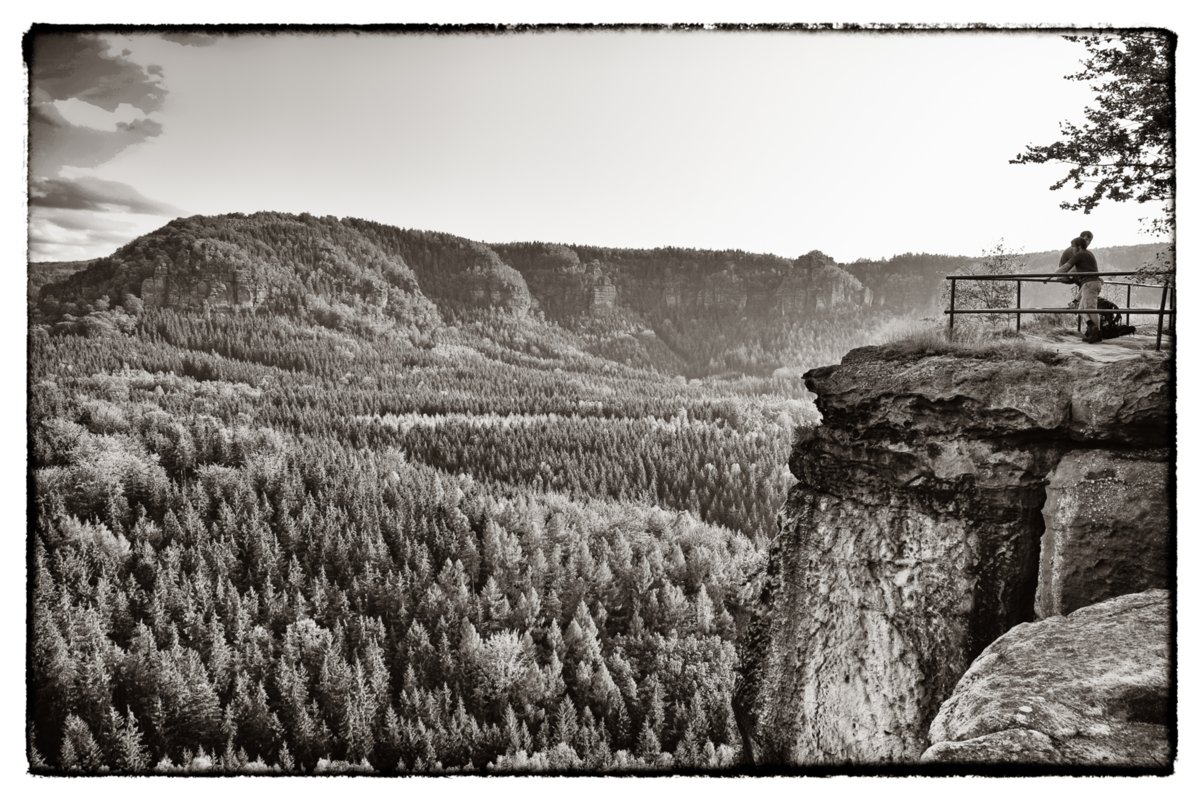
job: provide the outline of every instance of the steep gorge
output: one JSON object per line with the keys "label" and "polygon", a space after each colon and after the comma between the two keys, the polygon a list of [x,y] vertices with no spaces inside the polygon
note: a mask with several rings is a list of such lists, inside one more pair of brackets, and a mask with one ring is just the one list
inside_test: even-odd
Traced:
{"label": "steep gorge", "polygon": [[[1168,560],[1168,451],[1172,438],[1173,412],[1169,370],[1163,357],[1150,354],[1104,365],[1049,356],[987,360],[947,354],[926,357],[878,347],[851,351],[840,364],[805,374],[824,422],[797,442],[789,465],[797,479],[782,510],[760,601],[743,640],[735,706],[748,755],[756,764],[819,765],[916,762],[929,746],[929,724],[983,648],[1019,623],[1118,595],[1169,585]],[[1086,531],[1099,525],[1112,531],[1097,543]],[[1132,559],[1127,567],[1112,567],[1113,554]]]}

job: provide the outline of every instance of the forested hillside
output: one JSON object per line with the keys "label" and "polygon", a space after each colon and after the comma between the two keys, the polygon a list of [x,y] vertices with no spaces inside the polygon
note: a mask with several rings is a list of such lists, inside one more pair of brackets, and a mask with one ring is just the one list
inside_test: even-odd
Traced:
{"label": "forested hillside", "polygon": [[88,267],[92,261],[44,261],[46,262],[28,262],[27,283],[27,297],[31,303],[38,299],[42,286],[61,281],[71,274]]}
{"label": "forested hillside", "polygon": [[869,300],[888,281],[867,265],[848,272],[817,252],[794,260],[743,253],[487,244],[356,220],[259,214],[178,220],[45,287],[30,310],[30,759],[34,768],[58,771],[302,771],[667,770],[733,766],[741,752],[730,704],[737,633],[790,479],[785,462],[793,431],[818,419],[797,374],[881,337],[909,295],[893,284],[883,305]]}
{"label": "forested hillside", "polygon": [[415,233],[389,243],[387,233],[271,214],[248,226],[195,218],[163,229],[45,290],[31,312],[30,403],[33,506],[30,754],[33,767],[70,771],[587,770],[731,766],[740,750],[729,701],[737,624],[787,482],[784,460],[792,427],[816,416],[794,380],[743,378],[692,383],[587,352],[587,336],[526,316],[521,310],[427,296],[422,274],[459,254],[463,274],[479,268],[480,248],[438,236],[423,255]]}
{"label": "forested hillside", "polygon": [[945,276],[971,264],[974,260],[968,257],[926,254],[905,253],[882,261],[860,260],[845,266],[846,270],[872,289],[874,307],[900,312],[940,312],[940,290]]}
{"label": "forested hillside", "polygon": [[[633,250],[539,244],[490,245],[444,234],[402,229],[356,219],[261,213],[179,219],[40,290],[39,319],[52,323],[112,323],[102,315],[85,322],[83,317],[134,301],[153,309],[196,310],[249,309],[363,335],[401,326],[417,341],[435,327],[497,317],[529,318],[568,329],[579,347],[602,358],[666,374],[696,377],[734,373],[767,376],[780,368],[813,368],[848,346],[847,330],[878,329],[883,319],[870,302],[870,290],[826,256],[816,251],[792,260],[771,255],[679,249]],[[895,303],[885,314],[894,316],[901,306]]]}
{"label": "forested hillside", "polygon": [[414,347],[402,333],[365,338],[255,314],[197,315],[146,309],[123,329],[89,328],[86,335],[34,329],[31,368],[32,451],[37,507],[33,539],[33,745],[46,766],[85,770],[183,766],[314,768],[322,758],[385,770],[497,766],[545,768],[726,765],[739,745],[728,713],[735,617],[786,482],[787,411],[800,417],[804,406],[767,383],[688,386],[570,352],[529,354],[525,327],[455,328],[429,348]]}

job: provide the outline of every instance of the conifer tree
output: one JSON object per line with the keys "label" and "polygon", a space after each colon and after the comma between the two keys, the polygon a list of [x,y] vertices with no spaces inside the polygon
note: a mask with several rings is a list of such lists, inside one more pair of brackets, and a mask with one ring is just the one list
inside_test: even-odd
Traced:
{"label": "conifer tree", "polygon": [[636,751],[639,758],[648,763],[652,763],[656,761],[661,752],[661,745],[656,731],[653,725],[646,721],[642,726],[638,739]]}
{"label": "conifer tree", "polygon": [[378,771],[389,772],[396,770],[401,765],[404,746],[404,736],[399,718],[392,706],[388,705],[385,709],[375,734],[375,748],[371,763]]}
{"label": "conifer tree", "polygon": [[110,723],[115,730],[112,742],[112,752],[110,759],[113,769],[122,772],[139,772],[145,770],[150,765],[150,756],[137,722],[131,710],[127,709],[123,716],[117,714],[115,709],[110,709],[111,715]]}
{"label": "conifer tree", "polygon": [[62,743],[60,749],[60,764],[64,770],[94,773],[101,771],[104,766],[102,751],[87,725],[77,715],[71,714],[64,721]]}

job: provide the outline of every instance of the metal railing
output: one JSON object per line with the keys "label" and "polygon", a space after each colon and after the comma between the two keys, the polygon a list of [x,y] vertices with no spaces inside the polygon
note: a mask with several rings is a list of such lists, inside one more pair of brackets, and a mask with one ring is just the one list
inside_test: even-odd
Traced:
{"label": "metal railing", "polygon": [[[950,281],[950,307],[943,313],[949,315],[947,337],[953,339],[955,315],[972,314],[1016,314],[1016,330],[1020,331],[1022,314],[1078,314],[1077,329],[1082,327],[1082,316],[1089,313],[1127,315],[1141,314],[1157,316],[1156,350],[1160,350],[1163,333],[1164,318],[1170,317],[1169,333],[1173,335],[1176,311],[1175,288],[1173,284],[1152,284],[1111,280],[1110,277],[1137,276],[1139,272],[1103,272],[1099,274],[1106,286],[1115,285],[1127,287],[1126,307],[1113,309],[1090,309],[1084,312],[1076,308],[1022,308],[1022,282],[1060,282],[1065,277],[1077,277],[1077,273],[976,275],[947,275],[946,279]],[[957,281],[1012,281],[1016,283],[1016,307],[956,309]],[[1159,308],[1135,308],[1131,306],[1133,287],[1157,289],[1161,291]],[[1170,297],[1170,307],[1166,306]]]}

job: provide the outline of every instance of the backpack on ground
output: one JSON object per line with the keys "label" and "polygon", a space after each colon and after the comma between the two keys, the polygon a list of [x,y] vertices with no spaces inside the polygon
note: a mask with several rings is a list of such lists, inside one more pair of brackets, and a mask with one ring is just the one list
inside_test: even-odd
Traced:
{"label": "backpack on ground", "polygon": [[[1101,334],[1103,338],[1108,338],[1126,334],[1132,334],[1134,327],[1123,325],[1121,323],[1123,316],[1119,313],[1100,313],[1101,319]],[[1097,310],[1115,310],[1119,309],[1115,303],[1103,297],[1097,297]],[[1130,332],[1109,333],[1109,329],[1114,329],[1119,327],[1128,328]],[[1077,308],[1079,303],[1078,296],[1067,307]]]}
{"label": "backpack on ground", "polygon": [[1102,324],[1100,332],[1102,339],[1109,339],[1126,335],[1134,334],[1136,330],[1135,326],[1118,324]]}

